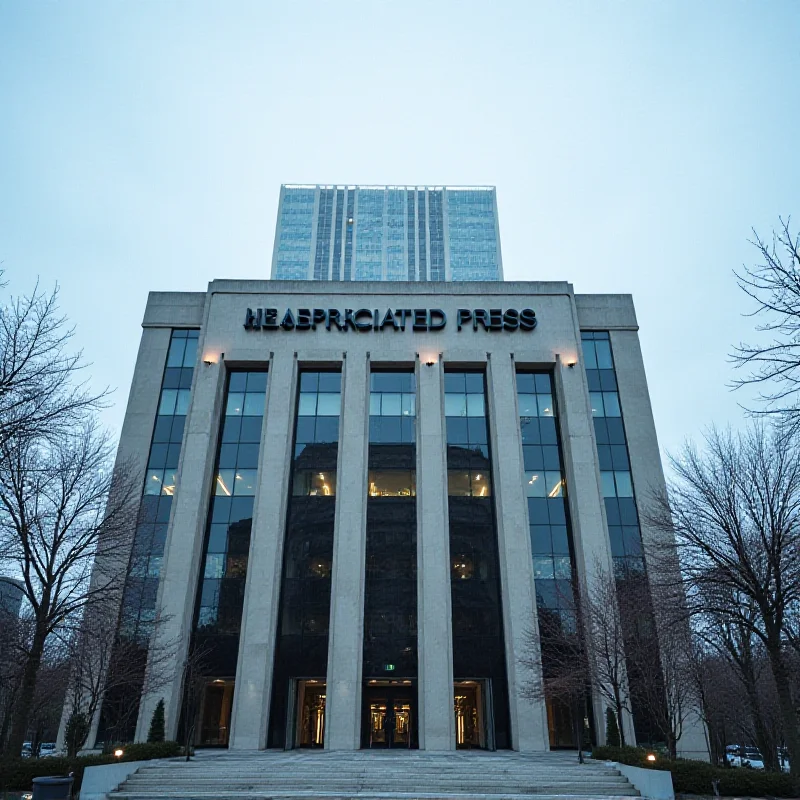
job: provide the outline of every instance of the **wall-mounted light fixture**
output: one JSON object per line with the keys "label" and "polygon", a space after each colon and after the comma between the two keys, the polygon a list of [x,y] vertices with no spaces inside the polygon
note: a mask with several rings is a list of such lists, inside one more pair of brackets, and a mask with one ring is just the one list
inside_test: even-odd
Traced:
{"label": "wall-mounted light fixture", "polygon": [[567,362],[567,366],[570,368],[574,368],[576,361],[574,360]]}
{"label": "wall-mounted light fixture", "polygon": [[435,362],[433,361],[427,361],[426,364],[428,367],[433,366]]}

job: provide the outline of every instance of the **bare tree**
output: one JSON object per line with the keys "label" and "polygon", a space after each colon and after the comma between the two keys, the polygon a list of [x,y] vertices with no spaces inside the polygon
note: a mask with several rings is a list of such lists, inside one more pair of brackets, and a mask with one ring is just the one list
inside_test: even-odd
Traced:
{"label": "bare tree", "polygon": [[92,393],[82,384],[75,384],[75,376],[83,366],[81,352],[69,353],[67,349],[74,333],[58,310],[58,287],[48,294],[40,290],[37,284],[30,295],[10,298],[0,306],[0,444],[25,432],[40,436],[63,430],[66,426],[80,421],[87,410],[97,409],[101,404],[106,393]]}
{"label": "bare tree", "polygon": [[800,775],[800,733],[793,689],[791,649],[788,645],[787,624],[796,617],[800,595],[800,449],[797,438],[757,423],[739,435],[713,429],[706,435],[703,453],[689,443],[671,462],[676,477],[669,486],[669,496],[659,497],[651,521],[663,531],[673,531],[681,561],[689,614],[708,615],[749,632],[763,644],[775,684],[793,774]]}
{"label": "bare tree", "polygon": [[735,273],[741,289],[756,302],[756,309],[751,315],[764,320],[755,328],[758,332],[767,334],[773,338],[761,344],[740,343],[734,350],[732,357],[736,367],[748,371],[748,375],[734,382],[735,387],[754,384],[764,387],[760,395],[765,407],[756,413],[780,416],[794,429],[800,428],[800,235],[791,235],[790,218],[781,219],[779,230],[773,232],[771,241],[765,241],[754,230],[751,244],[759,251],[760,263]]}
{"label": "bare tree", "polygon": [[[623,720],[625,714],[631,711],[626,662],[624,617],[627,610],[627,617],[639,610],[635,605],[635,598],[627,598],[611,573],[600,571],[595,577],[591,589],[586,592],[583,601],[588,663],[594,685],[605,702],[615,713],[619,728],[621,745],[626,745]],[[631,607],[621,609],[623,603]]]}
{"label": "bare tree", "polygon": [[0,444],[0,563],[20,575],[33,621],[33,630],[11,719],[8,748],[13,753],[22,746],[47,639],[94,604],[108,603],[123,583],[135,515],[136,492],[125,468],[118,468],[112,481],[110,466],[112,445],[107,435],[99,430],[91,417],[87,415],[78,425],[47,431],[45,435],[18,431]]}

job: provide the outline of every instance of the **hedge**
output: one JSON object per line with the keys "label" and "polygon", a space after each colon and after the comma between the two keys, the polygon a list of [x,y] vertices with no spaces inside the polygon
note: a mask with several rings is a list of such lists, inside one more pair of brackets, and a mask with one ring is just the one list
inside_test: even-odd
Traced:
{"label": "hedge", "polygon": [[183,753],[182,744],[175,742],[121,744],[124,754],[119,759],[112,754],[82,756],[72,759],[64,757],[54,757],[34,759],[0,759],[0,791],[9,790],[31,790],[33,778],[49,776],[64,776],[72,772],[74,777],[73,790],[80,790],[84,768],[112,763],[176,757]]}
{"label": "hedge", "polygon": [[723,768],[699,761],[679,759],[673,761],[660,757],[657,762],[647,762],[646,757],[648,751],[642,748],[626,747],[595,747],[592,752],[592,757],[599,760],[608,760],[650,769],[668,770],[672,773],[673,785],[676,792],[713,795],[713,780],[719,780],[720,796],[761,796],[770,795],[774,797],[793,798],[800,796],[800,782],[788,774],[768,772],[746,768]]}

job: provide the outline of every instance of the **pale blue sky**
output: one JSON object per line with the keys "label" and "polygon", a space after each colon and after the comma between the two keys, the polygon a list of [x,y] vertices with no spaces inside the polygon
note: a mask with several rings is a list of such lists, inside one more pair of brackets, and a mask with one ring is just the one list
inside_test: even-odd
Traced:
{"label": "pale blue sky", "polygon": [[672,449],[710,422],[740,421],[739,397],[727,391],[729,346],[752,329],[730,271],[754,256],[746,241],[751,225],[768,234],[780,214],[800,213],[800,1],[783,2],[502,2],[200,2],[32,2],[0,0],[0,256],[16,290],[25,289],[39,275],[45,285],[61,282],[63,309],[77,325],[94,382],[118,387],[105,422],[118,429],[124,412],[147,290],[201,290],[215,277],[268,278],[280,182],[496,184],[506,278],[570,280],[578,292],[629,292],[634,295],[661,446]]}

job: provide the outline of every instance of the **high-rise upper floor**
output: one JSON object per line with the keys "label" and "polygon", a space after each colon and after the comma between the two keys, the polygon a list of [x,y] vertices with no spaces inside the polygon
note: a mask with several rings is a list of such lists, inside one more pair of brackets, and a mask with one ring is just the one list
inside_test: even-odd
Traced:
{"label": "high-rise upper floor", "polygon": [[503,277],[495,187],[307,185],[281,185],[271,277],[281,280],[366,281],[501,281]]}

